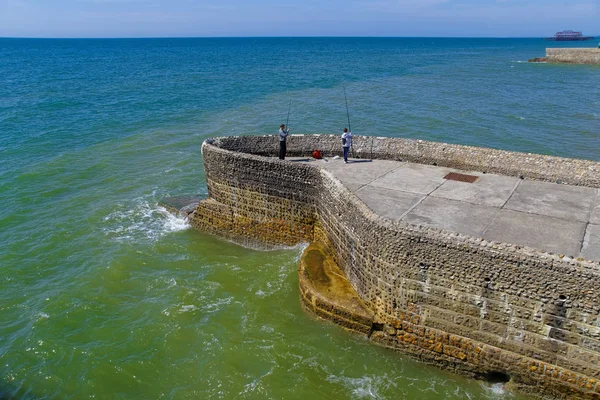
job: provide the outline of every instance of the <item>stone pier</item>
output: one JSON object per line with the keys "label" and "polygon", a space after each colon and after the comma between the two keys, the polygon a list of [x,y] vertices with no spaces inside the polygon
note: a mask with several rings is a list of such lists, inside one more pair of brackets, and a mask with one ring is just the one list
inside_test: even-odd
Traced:
{"label": "stone pier", "polygon": [[528,61],[533,62],[545,62],[552,63],[575,64],[591,64],[600,65],[600,48],[546,48],[546,57],[533,58]]}
{"label": "stone pier", "polygon": [[[300,297],[307,311],[368,337],[374,342],[418,359],[474,378],[502,380],[515,389],[543,398],[600,399],[600,163],[596,162],[414,140],[367,137],[356,137],[349,165],[333,158],[341,152],[339,137],[330,135],[292,135],[288,140],[289,160],[278,161],[276,136],[223,137],[205,141],[202,150],[209,194],[188,217],[194,227],[248,246],[264,247],[310,242],[299,265]],[[324,152],[326,160],[311,160],[310,155],[315,148]]]}

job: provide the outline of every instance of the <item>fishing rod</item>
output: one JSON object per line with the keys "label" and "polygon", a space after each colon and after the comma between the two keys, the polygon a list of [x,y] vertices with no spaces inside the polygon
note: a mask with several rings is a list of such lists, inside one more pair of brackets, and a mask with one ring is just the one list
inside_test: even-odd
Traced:
{"label": "fishing rod", "polygon": [[[349,112],[347,98],[346,94],[345,85],[343,85],[344,95],[346,107],[348,124],[348,129],[350,133],[352,132],[350,122]],[[352,143],[350,147],[352,152],[353,157],[355,157],[354,150],[353,151],[353,146]]]}
{"label": "fishing rod", "polygon": [[286,128],[289,132],[289,119],[291,107],[291,98],[290,100],[288,109],[288,113],[286,123]]}
{"label": "fishing rod", "polygon": [[351,128],[350,123],[349,113],[347,100],[345,86],[343,86],[345,102],[346,106],[347,113],[348,127],[349,131],[352,132]]}

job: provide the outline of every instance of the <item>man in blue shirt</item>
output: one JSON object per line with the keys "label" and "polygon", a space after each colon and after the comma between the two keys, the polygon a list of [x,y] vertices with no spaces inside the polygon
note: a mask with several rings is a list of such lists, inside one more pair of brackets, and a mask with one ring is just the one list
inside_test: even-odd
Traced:
{"label": "man in blue shirt", "polygon": [[284,160],[286,155],[286,141],[287,137],[290,131],[289,127],[286,131],[285,123],[280,125],[279,136],[279,145],[280,143],[279,152],[279,158],[280,160]]}

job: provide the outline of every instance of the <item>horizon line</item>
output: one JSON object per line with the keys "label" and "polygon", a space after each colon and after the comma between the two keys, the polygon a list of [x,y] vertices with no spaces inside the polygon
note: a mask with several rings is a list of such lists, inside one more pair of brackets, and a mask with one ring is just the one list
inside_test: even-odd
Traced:
{"label": "horizon line", "polygon": [[[312,35],[282,36],[259,35],[255,36],[109,36],[105,37],[99,36],[83,36],[79,37],[69,36],[50,36],[46,37],[26,36],[0,36],[0,39],[29,39],[52,40],[114,40],[137,39],[246,39],[269,38],[278,39],[319,38],[388,38],[393,39],[397,38],[412,39],[506,39],[541,39],[552,38],[552,36],[386,36],[380,35],[358,36],[332,35]],[[600,34],[588,36],[594,38],[600,38]]]}

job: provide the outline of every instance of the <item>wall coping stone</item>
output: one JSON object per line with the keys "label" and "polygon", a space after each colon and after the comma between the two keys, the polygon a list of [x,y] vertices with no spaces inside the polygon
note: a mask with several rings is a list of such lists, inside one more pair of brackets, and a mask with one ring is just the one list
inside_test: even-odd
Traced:
{"label": "wall coping stone", "polygon": [[[600,162],[591,160],[567,158],[540,154],[519,152],[439,142],[434,142],[418,139],[393,138],[370,136],[354,136],[352,150],[355,158],[392,160],[447,167],[468,171],[475,171],[549,182],[600,188]],[[206,139],[204,143],[226,150],[260,156],[277,156],[278,137],[273,135],[252,135],[211,138]],[[287,151],[289,156],[311,156],[314,149],[319,149],[327,156],[342,154],[340,139],[338,135],[325,134],[295,135],[288,136]]]}

